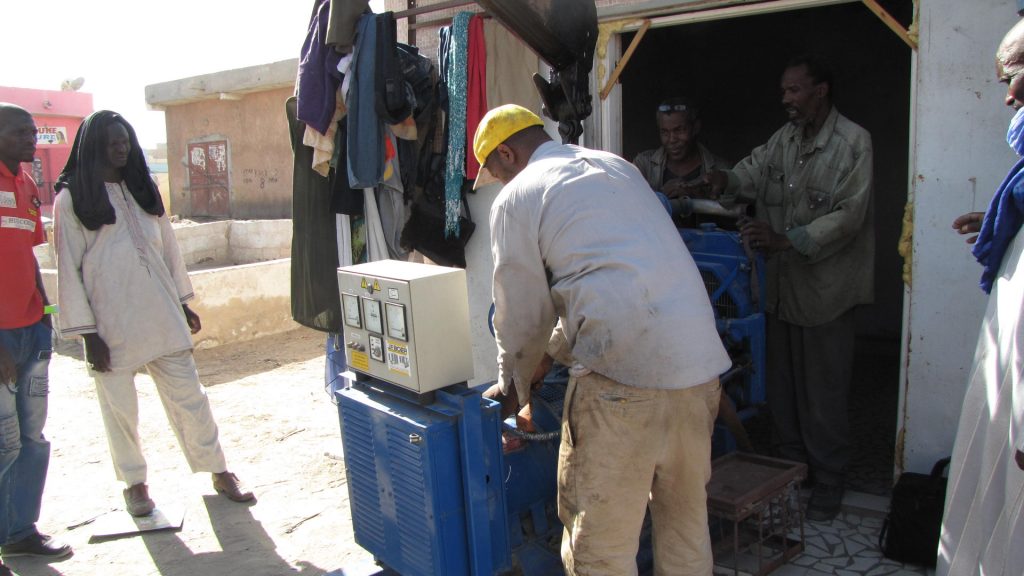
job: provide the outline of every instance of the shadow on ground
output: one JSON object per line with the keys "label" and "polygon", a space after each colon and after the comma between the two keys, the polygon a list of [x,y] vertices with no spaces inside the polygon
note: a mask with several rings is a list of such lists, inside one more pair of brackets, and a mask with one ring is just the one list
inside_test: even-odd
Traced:
{"label": "shadow on ground", "polygon": [[[186,546],[177,533],[165,532],[146,534],[141,537],[160,574],[164,576],[191,576],[205,574],[223,576],[279,576],[287,574],[306,576],[322,576],[327,570],[301,560],[294,567],[277,554],[275,544],[260,522],[253,517],[250,506],[238,505],[218,496],[208,495],[203,498],[220,550],[195,553]],[[225,566],[231,566],[230,570],[225,573]]]}

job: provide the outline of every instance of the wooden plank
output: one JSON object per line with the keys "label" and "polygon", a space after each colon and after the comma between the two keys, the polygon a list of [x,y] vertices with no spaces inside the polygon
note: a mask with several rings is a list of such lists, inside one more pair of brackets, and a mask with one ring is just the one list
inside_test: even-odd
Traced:
{"label": "wooden plank", "polygon": [[887,26],[903,40],[911,49],[916,50],[918,46],[916,41],[910,35],[907,30],[903,28],[901,24],[895,19],[875,0],[861,0],[865,5],[881,19],[883,23]]}
{"label": "wooden plank", "polygon": [[607,83],[600,93],[600,100],[605,100],[611,91],[632,55],[652,23],[649,19],[645,19],[627,49],[609,78]]}

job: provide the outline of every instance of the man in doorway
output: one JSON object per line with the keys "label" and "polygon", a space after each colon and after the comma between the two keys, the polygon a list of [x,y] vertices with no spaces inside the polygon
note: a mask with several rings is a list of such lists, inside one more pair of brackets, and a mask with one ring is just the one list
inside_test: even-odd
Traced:
{"label": "man in doorway", "polygon": [[706,148],[699,140],[702,125],[698,110],[692,100],[684,97],[675,97],[664,100],[657,106],[656,119],[661,144],[659,148],[640,152],[633,161],[653,190],[661,192],[670,198],[680,196],[687,186],[703,182],[704,176],[715,169],[727,169],[729,164]]}
{"label": "man in doorway", "polygon": [[[48,367],[52,350],[50,318],[44,312],[47,299],[32,246],[47,242],[40,216],[40,202],[35,182],[21,167],[21,162],[32,162],[36,147],[36,127],[31,115],[25,110],[12,104],[0,103],[0,416],[0,553],[4,558],[25,555],[59,558],[71,553],[71,547],[37,531],[37,527],[50,454],[50,445],[43,434],[48,408]],[[11,576],[11,570],[0,561],[0,576]]]}
{"label": "man in doorway", "polygon": [[254,500],[253,494],[242,489],[236,476],[228,471],[208,399],[201,386],[192,352],[192,335],[201,329],[200,318],[186,303],[195,295],[157,187],[152,179],[133,128],[121,115],[106,110],[93,113],[80,126],[68,162],[59,178],[54,209],[61,336],[83,338],[88,368],[94,379],[116,476],[127,485],[123,492],[127,511],[134,516],[148,516],[156,507],[147,490],[147,466],[138,432],[138,403],[134,380],[136,372],[145,368],[152,377],[172,427],[192,471],[211,472],[214,489],[236,503]]}
{"label": "man in doorway", "polygon": [[1008,85],[1005,104],[1016,110],[1007,135],[1007,142],[1019,158],[993,197],[987,212],[961,215],[952,225],[960,234],[977,234],[967,239],[974,247],[972,252],[984,268],[980,283],[989,298],[976,348],[951,459],[947,493],[936,570],[937,576],[1010,575],[1024,574],[1024,446],[1024,388],[1021,371],[1021,331],[1024,326],[1024,267],[1024,237],[1019,233],[1024,219],[1024,141],[1024,21],[1019,21],[1005,36],[996,53],[997,78]]}
{"label": "man in doorway", "polygon": [[706,505],[706,484],[710,477],[710,441],[721,388],[717,377],[731,365],[720,340],[704,284],[693,260],[661,204],[635,166],[613,154],[552,142],[535,114],[517,105],[505,105],[487,112],[474,135],[474,152],[482,167],[476,186],[496,179],[505,184],[490,212],[495,336],[499,351],[498,380],[505,414],[528,401],[534,373],[544,355],[557,320],[562,341],[571,359],[570,380],[566,395],[558,469],[558,513],[563,523],[562,556],[567,574],[616,575],[636,573],[635,561],[644,514],[650,506],[654,535],[655,574],[708,576],[713,568]]}
{"label": "man in doorway", "polygon": [[712,171],[706,179],[712,195],[725,204],[754,202],[756,217],[739,221],[743,241],[766,256],[768,396],[780,457],[808,463],[814,485],[806,516],[812,521],[829,521],[839,512],[844,490],[844,477],[849,460],[849,432],[846,402],[852,375],[854,340],[854,307],[873,301],[874,267],[874,232],[871,208],[873,172],[871,136],[868,132],[839,113],[833,105],[833,74],[823,60],[813,56],[800,56],[788,62],[781,79],[782,102],[790,121],[730,171]]}
{"label": "man in doorway", "polygon": [[698,109],[691,99],[683,97],[672,97],[659,104],[656,111],[656,120],[661,144],[659,148],[640,152],[633,161],[653,189],[668,198],[668,207],[680,227],[696,228],[702,222],[712,222],[724,229],[735,230],[736,218],[697,214],[692,212],[692,205],[684,196],[689,186],[703,182],[706,175],[715,169],[724,170],[732,165],[714,154],[699,141],[702,125]]}

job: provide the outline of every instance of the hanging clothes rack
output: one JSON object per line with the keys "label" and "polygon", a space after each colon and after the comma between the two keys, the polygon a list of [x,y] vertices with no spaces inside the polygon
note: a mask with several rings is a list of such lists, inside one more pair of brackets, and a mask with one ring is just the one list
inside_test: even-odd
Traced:
{"label": "hanging clothes rack", "polygon": [[417,22],[417,16],[470,5],[476,4],[475,0],[450,0],[421,7],[417,5],[417,0],[406,0],[407,9],[393,13],[395,20],[405,18],[408,22],[408,44],[416,45],[416,29],[446,25],[451,23],[452,17],[439,18],[421,22]]}

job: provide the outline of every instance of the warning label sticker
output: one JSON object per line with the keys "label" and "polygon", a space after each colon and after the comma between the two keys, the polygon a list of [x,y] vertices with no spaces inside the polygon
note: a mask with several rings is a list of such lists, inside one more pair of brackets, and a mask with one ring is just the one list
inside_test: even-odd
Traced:
{"label": "warning label sticker", "polygon": [[381,292],[381,287],[379,281],[375,279],[371,281],[371,280],[367,278],[363,278],[361,282],[361,288],[366,290],[370,292]]}
{"label": "warning label sticker", "polygon": [[350,355],[349,362],[350,366],[356,369],[364,371],[369,371],[369,356],[365,353],[354,350],[350,350]]}
{"label": "warning label sticker", "polygon": [[410,376],[411,370],[408,345],[389,341],[387,343],[387,366],[390,371],[402,374],[406,376]]}

